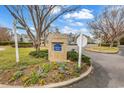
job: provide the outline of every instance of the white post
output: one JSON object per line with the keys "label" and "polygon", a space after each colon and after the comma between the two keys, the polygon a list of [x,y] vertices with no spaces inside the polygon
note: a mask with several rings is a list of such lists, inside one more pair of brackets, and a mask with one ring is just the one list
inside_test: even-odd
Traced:
{"label": "white post", "polygon": [[80,35],[80,43],[79,48],[79,52],[78,65],[79,70],[81,67],[81,61],[82,49],[82,32]]}
{"label": "white post", "polygon": [[79,52],[78,63],[78,68],[81,69],[81,63],[82,59],[81,61],[82,55],[82,48],[86,46],[87,44],[87,38],[86,37],[82,35],[82,32],[79,37],[77,39],[77,44],[79,49],[78,54]]}
{"label": "white post", "polygon": [[16,55],[16,59],[17,65],[19,61],[19,57],[18,44],[17,36],[16,29],[16,20],[14,20],[13,25],[14,34],[15,40],[15,45]]}

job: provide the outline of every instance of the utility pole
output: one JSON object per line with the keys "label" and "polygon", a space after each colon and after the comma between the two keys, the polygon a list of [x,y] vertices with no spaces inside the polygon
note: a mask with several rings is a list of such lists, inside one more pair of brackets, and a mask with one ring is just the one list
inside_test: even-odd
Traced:
{"label": "utility pole", "polygon": [[16,20],[14,20],[13,23],[13,29],[15,41],[15,45],[16,57],[16,62],[18,65],[19,60],[19,56],[18,43],[17,37],[16,26]]}

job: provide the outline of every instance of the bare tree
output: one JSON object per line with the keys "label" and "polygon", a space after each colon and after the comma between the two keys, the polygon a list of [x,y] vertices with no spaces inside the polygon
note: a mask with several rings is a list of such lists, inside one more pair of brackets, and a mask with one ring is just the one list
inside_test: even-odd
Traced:
{"label": "bare tree", "polygon": [[[30,38],[32,40],[35,47],[38,52],[40,50],[41,42],[41,36],[42,38],[44,34],[53,22],[57,19],[62,15],[68,12],[74,11],[78,8],[76,7],[68,6],[64,6],[48,5],[39,6],[37,5],[31,5],[27,6],[5,6],[6,8],[17,21],[18,19],[18,22],[22,27],[26,29],[26,31]],[[33,31],[29,28],[32,27],[36,30],[34,31]],[[57,11],[59,12],[56,12]]]}
{"label": "bare tree", "polygon": [[10,41],[10,35],[7,28],[3,27],[0,27],[0,41]]}
{"label": "bare tree", "polygon": [[43,46],[46,46],[47,42],[48,35],[50,34],[49,29],[49,27],[45,33],[44,33],[42,38],[43,44]]}
{"label": "bare tree", "polygon": [[98,14],[98,18],[97,16],[94,21],[90,22],[89,25],[95,35],[99,34],[101,35],[102,33],[103,37],[102,38],[106,41],[104,42],[108,42],[112,43],[110,45],[111,48],[113,46],[113,42],[116,41],[121,34],[124,33],[124,28],[123,30],[124,26],[124,7],[122,6],[107,6],[99,16]]}

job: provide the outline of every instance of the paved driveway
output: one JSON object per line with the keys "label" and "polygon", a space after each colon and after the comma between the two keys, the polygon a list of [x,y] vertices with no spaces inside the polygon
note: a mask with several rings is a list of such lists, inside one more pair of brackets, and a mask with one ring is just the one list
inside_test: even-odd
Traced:
{"label": "paved driveway", "polygon": [[119,55],[124,56],[124,46],[119,48],[121,49],[120,50]]}
{"label": "paved driveway", "polygon": [[80,87],[84,88],[82,87],[124,87],[124,56],[121,56],[117,54],[105,54],[90,52],[82,52],[85,53],[87,55],[88,55],[93,59],[93,63],[94,69],[92,73],[86,78],[82,80],[77,83],[67,86],[65,87],[76,87],[76,88]]}

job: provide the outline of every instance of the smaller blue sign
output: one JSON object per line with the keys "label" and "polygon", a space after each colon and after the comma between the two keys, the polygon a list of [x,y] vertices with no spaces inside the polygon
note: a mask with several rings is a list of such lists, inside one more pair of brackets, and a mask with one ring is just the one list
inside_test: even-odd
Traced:
{"label": "smaller blue sign", "polygon": [[56,43],[54,46],[54,51],[62,51],[62,47],[60,43]]}

